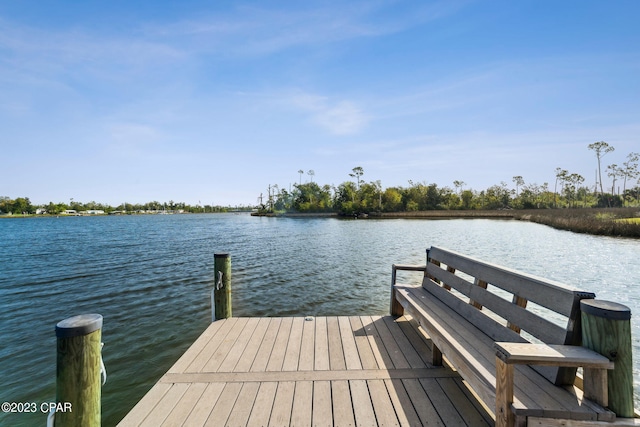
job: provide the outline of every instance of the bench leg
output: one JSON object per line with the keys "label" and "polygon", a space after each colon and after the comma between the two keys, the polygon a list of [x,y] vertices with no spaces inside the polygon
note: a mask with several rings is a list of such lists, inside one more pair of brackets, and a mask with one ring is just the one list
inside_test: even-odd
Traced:
{"label": "bench leg", "polygon": [[608,394],[607,373],[607,369],[585,368],[583,370],[583,381],[584,397],[597,403],[604,407],[608,407]]}
{"label": "bench leg", "polygon": [[394,288],[392,287],[391,307],[390,310],[392,316],[396,317],[400,317],[404,315],[404,308],[396,298],[396,292]]}
{"label": "bench leg", "polygon": [[496,419],[496,427],[513,427],[515,424],[515,418],[511,408],[513,402],[514,382],[514,369],[513,365],[504,363],[500,358],[496,357],[496,409],[495,413]]}
{"label": "bench leg", "polygon": [[436,345],[435,345],[432,340],[432,362],[433,366],[442,366],[443,364],[443,358],[442,353]]}

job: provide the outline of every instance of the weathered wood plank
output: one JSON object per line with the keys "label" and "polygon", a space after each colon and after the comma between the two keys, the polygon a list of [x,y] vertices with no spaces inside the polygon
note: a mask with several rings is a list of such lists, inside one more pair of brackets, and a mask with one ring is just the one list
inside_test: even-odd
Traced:
{"label": "weathered wood plank", "polygon": [[288,426],[291,421],[291,413],[293,402],[296,383],[292,381],[284,381],[278,383],[270,419],[269,422],[269,426]]}
{"label": "weathered wood plank", "polygon": [[[213,372],[217,371],[219,367],[249,322],[250,318],[238,318],[227,335],[210,358],[202,368],[202,371],[209,372]],[[189,370],[191,370],[190,366]]]}
{"label": "weathered wood plank", "polygon": [[464,421],[456,409],[453,403],[449,400],[436,379],[425,379],[427,378],[418,380],[429,397],[440,418],[446,426],[452,426],[465,425]]}
{"label": "weathered wood plank", "polygon": [[378,333],[378,332],[373,323],[373,319],[369,316],[362,316],[361,318],[366,335],[368,339],[377,364],[380,369],[388,368],[389,369],[393,368],[393,363]]}
{"label": "weathered wood plank", "polygon": [[328,346],[328,351],[329,365],[332,370],[345,370],[346,368],[345,356],[341,337],[341,333],[337,317],[329,317],[327,320]]}
{"label": "weathered wood plank", "polygon": [[281,318],[271,318],[259,348],[250,369],[251,372],[261,372],[266,370],[276,339],[282,320]]}
{"label": "weathered wood plank", "polygon": [[209,383],[206,388],[193,408],[189,415],[185,420],[183,425],[194,426],[203,426],[209,417],[221,394],[224,389],[225,383]]}
{"label": "weathered wood plank", "polygon": [[259,318],[249,318],[243,330],[237,338],[222,362],[219,364],[218,370],[225,372],[233,371],[235,367],[238,363],[240,358],[245,352],[247,346],[259,322]]}
{"label": "weathered wood plank", "polygon": [[179,385],[173,385],[171,388],[163,397],[143,421],[137,424],[140,426],[157,426],[162,425],[165,419],[167,418],[183,395],[186,390],[189,386],[188,384],[181,384]]}
{"label": "weathered wood plank", "polygon": [[300,381],[296,382],[293,400],[293,406],[291,412],[291,426],[300,426],[302,427],[311,425],[312,417],[313,389],[313,381]]}
{"label": "weathered wood plank", "polygon": [[[514,295],[512,299],[512,304],[524,308],[526,308],[528,301],[524,298],[517,295]],[[510,320],[507,325],[508,327],[518,333],[522,332],[521,331],[521,327],[517,324]]]}
{"label": "weathered wood plank", "polygon": [[528,426],[551,427],[640,427],[640,418],[618,418],[614,421],[610,422],[604,421],[590,421],[580,420],[560,419],[546,418],[528,417]]}
{"label": "weathered wood plank", "polygon": [[254,382],[243,383],[242,387],[227,421],[225,425],[231,427],[247,425],[251,412],[254,403],[259,389],[260,383]]}
{"label": "weathered wood plank", "polygon": [[300,361],[300,356],[304,319],[305,318],[298,317],[294,318],[290,332],[282,367],[282,371],[297,371]]}
{"label": "weathered wood plank", "polygon": [[328,340],[327,323],[327,319],[324,317],[315,318],[315,360],[314,362],[315,370],[328,370],[330,366],[329,344]]}
{"label": "weathered wood plank", "polygon": [[355,425],[354,410],[351,401],[351,396],[349,388],[349,382],[344,380],[336,380],[331,381],[333,420],[334,427],[348,426],[351,427]]}
{"label": "weathered wood plank", "polygon": [[300,354],[300,358],[298,366],[298,370],[302,371],[309,370],[313,370],[314,366],[315,352],[315,321],[305,321],[303,326],[302,340]]}
{"label": "weathered wood plank", "polygon": [[388,392],[390,400],[392,404],[398,420],[401,426],[418,426],[422,424],[404,387],[401,380],[396,379],[392,380],[383,380]]}
{"label": "weathered wood plank", "polygon": [[[476,278],[474,281],[474,286],[478,286],[483,289],[487,289],[488,285],[487,281],[481,280]],[[482,305],[472,299],[470,299],[469,303],[477,309],[482,309]]]}
{"label": "weathered wood plank", "polygon": [[419,326],[415,320],[410,320],[406,317],[403,317],[395,320],[397,324],[409,341],[411,345],[415,350],[424,363],[424,366],[429,367],[431,366],[431,354],[432,352],[430,342],[424,335],[423,333],[419,332]]}
{"label": "weathered wood plank", "polygon": [[399,348],[402,349],[402,354],[411,368],[423,368],[428,366],[414,348],[411,343],[405,335],[399,325],[391,317],[384,317],[383,320],[392,336],[393,336]]}
{"label": "weathered wood plank", "polygon": [[317,426],[329,426],[333,425],[333,417],[331,391],[331,381],[313,381],[313,401],[312,406],[313,410],[312,417],[312,425]]}
{"label": "weathered wood plank", "polygon": [[606,369],[614,369],[614,363],[607,358],[593,351],[583,347],[559,345],[527,343],[496,342],[497,355],[506,363],[525,364],[536,364],[543,365],[550,364],[558,366],[567,366],[588,367]]}
{"label": "weathered wood plank", "polygon": [[374,411],[366,381],[362,380],[356,380],[352,381],[349,381],[352,401],[356,423],[358,425],[366,426],[377,425]]}
{"label": "weathered wood plank", "polygon": [[[437,382],[444,392],[447,398],[451,402],[455,402],[455,408],[456,410],[467,424],[467,425],[482,426],[489,426],[486,415],[479,412],[469,399],[467,394],[462,391],[457,383],[460,379],[456,378],[438,378]],[[491,425],[493,425],[493,420],[491,420]]]}
{"label": "weathered wood plank", "polygon": [[355,316],[350,318],[350,322],[361,365],[363,369],[377,369],[378,367],[369,339],[364,328],[360,317]]}
{"label": "weathered wood plank", "polygon": [[[219,328],[211,339],[200,352],[193,357],[190,357],[175,369],[170,369],[170,371],[189,371],[187,372],[201,371],[205,365],[228,336],[234,325],[238,322],[239,318],[231,318],[214,322],[220,324]],[[187,363],[188,360],[192,360],[188,364]]]}
{"label": "weathered wood plank", "polygon": [[399,426],[399,424],[393,405],[391,401],[386,387],[384,381],[380,380],[368,380],[367,384],[377,423],[377,425],[384,426]]}
{"label": "weathered wood plank", "polygon": [[[353,317],[339,316],[306,321],[302,318],[233,318],[219,321],[218,325],[206,334],[206,342],[191,346],[194,352],[187,357],[182,356],[179,367],[170,370],[120,425],[190,425],[244,425],[253,426],[326,425],[343,426],[366,425],[433,425],[435,410],[429,413],[430,399],[419,384],[421,380],[448,378],[458,380],[460,375],[448,369],[428,367],[418,352],[428,350],[428,340],[415,330],[418,324],[401,317],[395,321],[388,317]],[[408,391],[405,382],[418,386],[422,394]],[[407,350],[413,355],[406,357],[401,354]]]}
{"label": "weathered wood plank", "polygon": [[181,425],[185,419],[187,419],[198,401],[206,389],[207,385],[206,383],[191,383],[179,402],[177,402],[174,409],[164,421],[162,425],[170,426]]}
{"label": "weathered wood plank", "polygon": [[[522,329],[537,337],[544,342],[560,344],[564,344],[566,339],[567,334],[566,329],[542,317],[535,313],[528,311],[524,306],[515,304],[500,297],[487,289],[473,284],[457,276],[453,276],[448,272],[440,269],[436,269],[430,273],[448,283],[455,289],[465,295],[472,301],[482,306],[487,308],[497,314],[508,322],[516,324]],[[522,298],[516,297],[519,301]]]}
{"label": "weathered wood plank", "polygon": [[[438,347],[442,349],[451,362],[455,365],[464,378],[473,384],[474,389],[484,402],[493,402],[495,398],[495,364],[490,360],[494,359],[493,343],[492,339],[473,328],[466,319],[450,310],[441,302],[435,299],[429,300],[424,299],[421,304],[411,306],[409,310],[416,310],[415,314],[423,321],[428,322],[428,329],[432,334],[431,338]],[[546,396],[545,392],[536,388],[527,391],[526,387],[535,387],[535,384],[526,384],[520,392],[518,397],[525,400],[523,407],[535,407],[536,404],[527,393],[532,393],[541,396]],[[437,325],[446,324],[450,326],[449,330],[439,329]],[[503,329],[518,339],[523,339],[513,332],[505,328]],[[428,308],[421,307],[425,302],[429,304]],[[402,296],[405,290],[400,290],[398,294]],[[411,292],[416,290],[412,288],[406,288]],[[545,382],[545,379],[534,373],[538,377]],[[448,294],[450,292],[442,290]]]}
{"label": "weathered wood plank", "polygon": [[187,350],[170,369],[169,372],[184,372],[198,355],[205,349],[211,346],[211,342],[224,324],[227,323],[233,323],[226,320],[222,320],[220,321],[211,323],[200,336]]}
{"label": "weathered wood plank", "polygon": [[405,357],[402,350],[398,345],[381,316],[372,316],[373,324],[375,327],[381,340],[382,344],[387,351],[392,363],[393,367],[397,369],[410,368],[410,366]]}
{"label": "weathered wood plank", "polygon": [[338,318],[339,330],[338,334],[341,339],[341,345],[343,349],[346,368],[349,370],[354,369],[358,370],[363,368],[362,364],[353,333],[351,328],[350,319],[347,317],[342,316]]}
{"label": "weathered wood plank", "polygon": [[[434,247],[430,247],[429,256],[445,264],[450,265],[472,276],[485,281],[540,305],[567,316],[571,315],[571,308],[574,302],[575,294],[582,292],[561,283],[497,265],[445,249]],[[592,293],[591,299],[596,296]]]}
{"label": "weathered wood plank", "polygon": [[315,371],[282,371],[278,372],[272,371],[260,372],[202,373],[167,374],[161,378],[160,383],[225,382],[245,382],[254,381],[258,382],[275,381],[309,381],[316,380],[323,381],[342,380],[397,379],[426,377],[430,378],[443,377],[455,377],[459,375],[448,369],[440,369],[422,368],[420,369],[385,369],[363,370],[351,370],[335,371],[331,370]]}
{"label": "weathered wood plank", "polygon": [[280,325],[266,369],[268,371],[281,371],[282,369],[283,363],[291,329],[293,322],[293,318],[283,318]]}
{"label": "weathered wood plank", "polygon": [[462,393],[466,398],[470,404],[474,407],[476,411],[479,415],[483,419],[485,424],[492,426],[495,422],[493,415],[493,411],[488,409],[484,402],[481,401],[478,397],[468,385],[462,378],[455,378],[454,381]]}
{"label": "weathered wood plank", "polygon": [[242,383],[227,383],[224,388],[205,424],[205,426],[218,427],[225,424],[231,413],[231,411],[234,406],[242,387]]}
{"label": "weathered wood plank", "polygon": [[[422,304],[428,301],[429,309],[420,309],[414,314],[432,325],[428,328],[436,345],[447,350],[445,354],[458,369],[463,377],[469,381],[484,402],[492,402],[495,398],[495,364],[490,361],[493,357],[493,340],[480,332],[472,333],[474,327],[469,324],[469,320],[455,313],[437,299],[426,299],[410,309],[417,309]],[[514,406],[518,413],[526,413],[533,416],[549,416],[554,417],[569,416],[573,418],[592,417],[596,416],[594,412],[576,402],[561,388],[552,386],[548,381],[528,367],[518,366],[515,375],[523,375],[516,380],[517,390]],[[446,323],[449,327],[449,331],[441,331],[433,326]],[[409,293],[417,291],[413,288],[405,288]],[[521,339],[518,335],[508,329],[503,329]],[[402,295],[405,290],[399,290],[398,295]],[[468,362],[476,360],[477,364]]]}
{"label": "weathered wood plank", "polygon": [[247,423],[247,427],[263,427],[268,425],[272,414],[273,403],[275,398],[278,383],[273,382],[264,383],[259,383],[259,387],[250,416]]}
{"label": "weathered wood plank", "polygon": [[172,384],[160,383],[156,383],[151,389],[134,407],[121,421],[118,425],[124,427],[135,426],[139,425],[154,409],[158,403],[168,391],[172,388]]}
{"label": "weathered wood plank", "polygon": [[421,422],[422,425],[445,427],[430,399],[425,390],[420,383],[419,379],[404,379],[402,382]]}
{"label": "weathered wood plank", "polygon": [[245,350],[233,370],[237,372],[248,372],[253,364],[257,355],[266,333],[268,327],[270,322],[269,318],[260,318],[258,323],[247,345]]}

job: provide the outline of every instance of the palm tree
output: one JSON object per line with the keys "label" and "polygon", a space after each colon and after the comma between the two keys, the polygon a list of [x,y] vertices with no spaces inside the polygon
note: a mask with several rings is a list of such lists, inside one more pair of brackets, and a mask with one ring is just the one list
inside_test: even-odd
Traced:
{"label": "palm tree", "polygon": [[614,147],[610,145],[604,141],[599,141],[588,145],[588,148],[595,151],[597,157],[598,165],[598,174],[600,183],[601,193],[602,194],[604,193],[602,181],[601,170],[601,158],[608,153],[614,151]]}
{"label": "palm tree", "polygon": [[361,181],[360,178],[364,173],[364,171],[362,167],[359,166],[352,169],[353,173],[349,174],[349,176],[356,178],[356,181],[357,191],[359,190],[359,186]]}
{"label": "palm tree", "polygon": [[516,197],[520,196],[519,195],[519,187],[525,184],[524,180],[522,176],[514,176],[513,179],[513,181],[516,185]]}
{"label": "palm tree", "polygon": [[638,168],[638,161],[640,158],[640,154],[632,152],[627,156],[627,161],[623,163],[623,167],[621,171],[624,177],[623,194],[627,193],[626,192],[626,185],[627,179],[633,179],[639,175]]}

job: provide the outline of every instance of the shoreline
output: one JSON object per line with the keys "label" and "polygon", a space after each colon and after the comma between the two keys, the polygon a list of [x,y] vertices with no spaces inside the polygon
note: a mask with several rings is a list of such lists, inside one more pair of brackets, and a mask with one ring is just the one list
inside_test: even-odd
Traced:
{"label": "shoreline", "polygon": [[262,213],[252,212],[251,216],[258,216],[284,218],[331,218],[354,219],[512,219],[522,221],[527,221],[549,226],[553,228],[577,233],[617,237],[640,238],[640,208],[636,207],[626,208],[582,208],[568,209],[492,210],[462,210],[458,211],[442,210],[407,212],[377,212],[355,216],[342,216],[337,213]]}

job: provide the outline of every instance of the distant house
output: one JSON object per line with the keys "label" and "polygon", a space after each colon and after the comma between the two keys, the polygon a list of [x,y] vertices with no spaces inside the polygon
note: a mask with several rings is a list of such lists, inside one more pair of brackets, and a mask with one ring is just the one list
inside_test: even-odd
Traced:
{"label": "distant house", "polygon": [[105,211],[103,210],[88,210],[84,212],[84,213],[88,215],[104,215],[105,213]]}
{"label": "distant house", "polygon": [[68,209],[62,212],[62,213],[66,215],[77,215],[77,211],[76,210]]}
{"label": "distant house", "polygon": [[36,215],[42,215],[47,213],[47,210],[43,208],[39,208],[37,209],[36,210]]}

